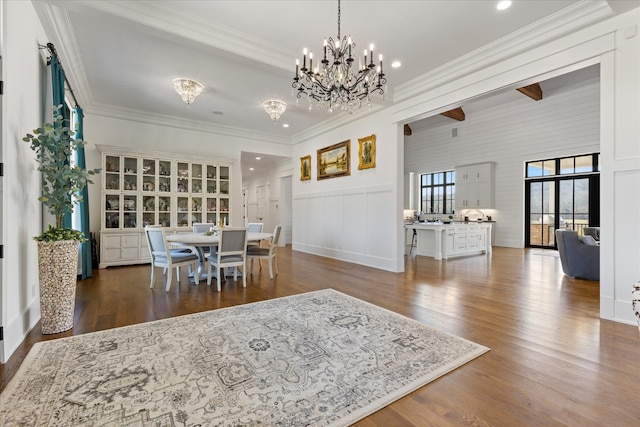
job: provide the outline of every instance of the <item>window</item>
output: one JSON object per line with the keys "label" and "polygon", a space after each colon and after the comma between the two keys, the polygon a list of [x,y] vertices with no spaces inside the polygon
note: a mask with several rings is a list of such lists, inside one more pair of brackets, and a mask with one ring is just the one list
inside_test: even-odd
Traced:
{"label": "window", "polygon": [[450,214],[454,213],[455,199],[455,171],[445,171],[425,174],[420,174],[420,209],[422,213],[445,214]]}

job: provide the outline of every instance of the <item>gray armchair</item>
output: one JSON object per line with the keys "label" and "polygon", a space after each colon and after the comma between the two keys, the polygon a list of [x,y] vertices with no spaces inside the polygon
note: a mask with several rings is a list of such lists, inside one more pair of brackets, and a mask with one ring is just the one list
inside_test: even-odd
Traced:
{"label": "gray armchair", "polygon": [[584,235],[590,235],[597,241],[601,240],[600,239],[600,227],[585,227],[583,230]]}
{"label": "gray armchair", "polygon": [[557,229],[555,232],[559,255],[564,273],[569,276],[579,278],[590,280],[599,280],[600,276],[600,245],[589,245],[582,242],[576,231],[571,230]]}

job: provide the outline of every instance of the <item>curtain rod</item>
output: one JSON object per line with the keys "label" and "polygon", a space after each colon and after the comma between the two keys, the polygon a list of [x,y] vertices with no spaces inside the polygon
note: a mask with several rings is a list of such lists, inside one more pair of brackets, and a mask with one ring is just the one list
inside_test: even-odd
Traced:
{"label": "curtain rod", "polygon": [[75,104],[75,107],[79,107],[77,99],[69,82],[66,76],[66,71],[65,73],[61,62],[54,45],[50,42],[45,45],[39,45],[39,49],[47,49],[51,56],[57,57],[58,62],[64,73],[64,77],[67,88],[71,95]]}

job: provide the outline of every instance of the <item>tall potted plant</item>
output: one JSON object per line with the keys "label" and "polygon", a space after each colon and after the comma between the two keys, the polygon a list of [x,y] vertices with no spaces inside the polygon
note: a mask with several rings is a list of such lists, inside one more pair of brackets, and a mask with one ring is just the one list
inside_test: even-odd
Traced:
{"label": "tall potted plant", "polygon": [[73,212],[73,206],[83,200],[79,192],[88,184],[93,182],[89,178],[100,169],[87,170],[70,162],[71,153],[86,143],[81,140],[74,140],[71,136],[69,127],[64,126],[61,105],[53,108],[53,124],[47,123],[22,139],[31,144],[31,148],[36,154],[38,169],[42,174],[43,180],[40,200],[55,218],[56,222],[55,227],[50,224],[47,230],[34,238],[38,244],[40,298],[42,334],[58,333],[71,329],[73,325],[79,244],[87,240],[83,232],[62,227],[64,216]]}

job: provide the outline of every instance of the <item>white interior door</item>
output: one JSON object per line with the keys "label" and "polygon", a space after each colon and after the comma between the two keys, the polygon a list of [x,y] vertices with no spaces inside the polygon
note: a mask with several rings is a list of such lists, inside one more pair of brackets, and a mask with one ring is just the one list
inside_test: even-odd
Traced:
{"label": "white interior door", "polygon": [[261,185],[256,188],[256,200],[257,204],[256,211],[256,222],[268,223],[268,189],[266,185]]}

